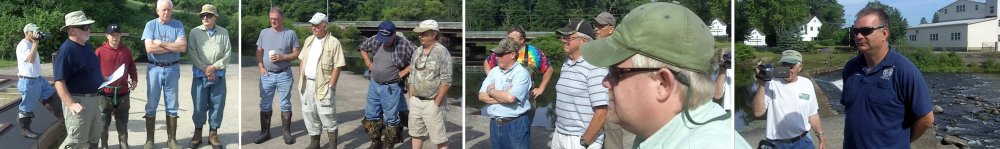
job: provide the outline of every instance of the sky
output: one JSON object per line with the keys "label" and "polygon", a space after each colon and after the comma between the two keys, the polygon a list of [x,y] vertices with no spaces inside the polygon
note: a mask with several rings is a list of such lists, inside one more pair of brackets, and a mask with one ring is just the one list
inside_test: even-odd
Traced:
{"label": "sky", "polygon": [[[913,26],[919,24],[921,18],[924,17],[929,21],[931,21],[935,12],[939,9],[955,1],[956,0],[882,0],[881,2],[899,10],[910,26]],[[852,25],[855,19],[855,14],[865,6],[870,0],[837,0],[840,4],[844,6],[844,14],[845,22],[843,27],[848,27]],[[983,2],[986,0],[974,0],[973,1]]]}

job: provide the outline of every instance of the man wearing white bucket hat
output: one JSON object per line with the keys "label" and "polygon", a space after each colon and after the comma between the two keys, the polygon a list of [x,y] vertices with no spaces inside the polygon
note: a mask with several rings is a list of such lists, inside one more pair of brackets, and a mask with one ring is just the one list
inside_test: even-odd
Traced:
{"label": "man wearing white bucket hat", "polygon": [[341,43],[338,39],[334,37],[327,31],[328,23],[328,16],[322,13],[316,13],[309,21],[312,34],[305,39],[303,46],[304,48],[299,55],[301,73],[297,75],[299,81],[298,92],[301,96],[302,109],[304,122],[310,137],[310,144],[306,148],[311,149],[315,149],[319,148],[321,133],[326,132],[329,138],[328,148],[337,148],[338,124],[334,116],[336,112],[335,95],[336,88],[341,69],[345,65],[344,54]]}
{"label": "man wearing white bucket hat", "polygon": [[94,48],[87,43],[90,31],[90,26],[95,20],[88,19],[82,11],[74,11],[65,15],[65,25],[61,29],[66,31],[68,38],[61,44],[56,57],[53,61],[53,68],[55,84],[55,88],[64,106],[64,116],[67,136],[63,142],[64,148],[96,148],[103,130],[100,124],[99,99],[98,88],[105,79],[101,74],[99,60],[94,52]]}

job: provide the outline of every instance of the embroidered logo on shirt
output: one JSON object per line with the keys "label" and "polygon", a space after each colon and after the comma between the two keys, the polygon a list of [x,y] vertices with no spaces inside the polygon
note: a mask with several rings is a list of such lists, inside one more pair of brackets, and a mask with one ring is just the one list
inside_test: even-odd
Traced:
{"label": "embroidered logo on shirt", "polygon": [[891,77],[893,73],[894,67],[890,67],[883,70],[883,72],[881,78],[887,80],[889,80]]}
{"label": "embroidered logo on shirt", "polygon": [[810,99],[810,95],[809,94],[801,93],[800,92],[799,97],[800,99],[804,100],[808,100]]}

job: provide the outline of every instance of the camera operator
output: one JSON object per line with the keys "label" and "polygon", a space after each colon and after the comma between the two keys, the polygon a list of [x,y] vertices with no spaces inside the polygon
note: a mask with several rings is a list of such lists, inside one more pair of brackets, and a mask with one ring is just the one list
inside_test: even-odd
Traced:
{"label": "camera operator", "polygon": [[[808,135],[809,131],[813,131],[819,141],[818,145],[820,149],[825,149],[825,143],[818,113],[818,105],[813,85],[813,83],[807,78],[796,75],[802,70],[802,57],[799,52],[792,50],[785,50],[782,54],[779,67],[787,67],[788,73],[776,72],[769,73],[765,71],[784,70],[783,68],[777,68],[762,71],[758,70],[757,77],[758,81],[757,91],[753,99],[753,106],[754,114],[757,118],[766,114],[766,139],[761,141],[759,148],[777,148],[779,149],[790,148],[798,149],[803,148],[814,148],[812,138]],[[788,77],[779,76],[781,74],[788,74]],[[764,64],[757,69],[766,68]]]}
{"label": "camera operator", "polygon": [[721,104],[726,111],[732,111],[734,107],[734,103],[733,101],[734,97],[733,90],[733,80],[734,72],[730,69],[732,69],[732,53],[725,52],[721,57],[715,80],[715,92],[714,101]]}
{"label": "camera operator", "polygon": [[37,139],[40,135],[29,128],[34,117],[34,111],[37,107],[42,106],[52,112],[56,118],[62,118],[61,113],[62,107],[58,99],[51,100],[55,92],[54,88],[42,77],[41,73],[40,58],[38,53],[38,49],[40,42],[48,37],[45,33],[39,31],[39,27],[35,24],[29,23],[23,27],[24,39],[19,42],[16,47],[16,53],[18,69],[18,82],[17,87],[22,101],[18,106],[19,111],[17,120],[21,129],[21,135],[26,138]]}

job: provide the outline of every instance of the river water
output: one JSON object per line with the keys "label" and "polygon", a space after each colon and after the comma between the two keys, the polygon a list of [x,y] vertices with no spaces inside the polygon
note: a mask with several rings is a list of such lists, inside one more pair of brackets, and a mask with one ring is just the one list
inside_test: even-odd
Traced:
{"label": "river water", "polygon": [[[1000,116],[992,114],[988,110],[1000,107],[1000,74],[939,73],[924,73],[924,77],[930,90],[931,97],[934,105],[941,106],[944,112],[935,114],[935,123],[939,138],[946,135],[955,135],[967,140],[972,148],[995,148],[1000,147]],[[832,108],[839,113],[843,113],[845,107],[840,104],[843,82],[840,75],[842,72],[838,71],[816,76],[813,79],[828,97]]]}

